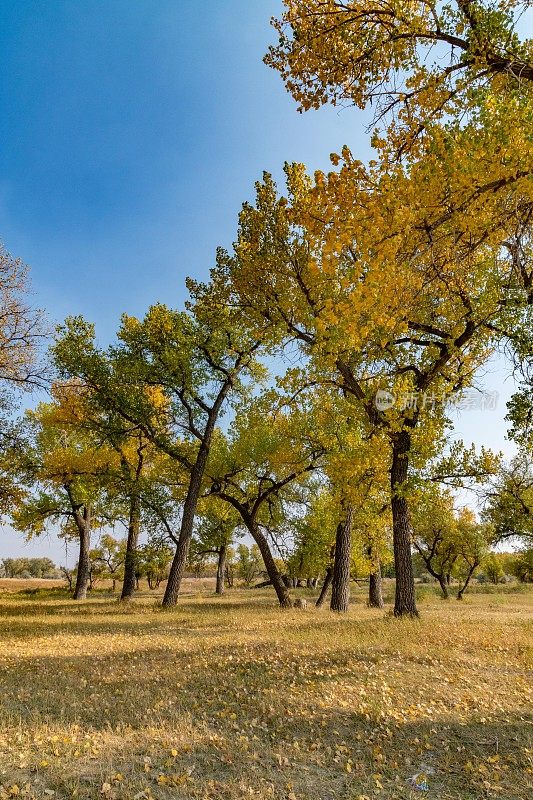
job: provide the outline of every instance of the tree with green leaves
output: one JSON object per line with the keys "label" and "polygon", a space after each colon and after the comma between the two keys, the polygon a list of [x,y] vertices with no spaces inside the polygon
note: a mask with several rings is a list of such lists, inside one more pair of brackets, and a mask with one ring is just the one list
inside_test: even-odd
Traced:
{"label": "tree with green leaves", "polygon": [[253,583],[261,574],[264,568],[264,564],[260,549],[256,543],[249,546],[241,542],[237,548],[236,554],[237,560],[236,569],[237,575],[242,581],[245,587],[249,588]]}
{"label": "tree with green leaves", "polygon": [[196,527],[191,546],[196,558],[202,561],[210,557],[214,557],[216,562],[216,582],[215,593],[221,596],[224,592],[227,560],[236,537],[242,535],[242,519],[239,513],[229,504],[223,502],[214,495],[201,501],[197,518]]}
{"label": "tree with green leaves", "polygon": [[195,287],[191,284],[193,302],[187,311],[173,311],[162,305],[152,307],[143,320],[124,316],[118,335],[118,342],[105,351],[98,349],[94,340],[94,329],[80,318],[68,320],[61,332],[54,348],[56,363],[64,378],[80,378],[91,390],[99,404],[141,430],[145,437],[159,450],[175,462],[188,476],[175,553],[163,601],[164,606],[174,605],[177,599],[193,533],[195,517],[216,423],[227,406],[246,391],[248,381],[261,379],[265,373],[257,358],[266,334],[257,328],[251,335],[243,325],[237,311],[232,312],[226,307],[218,309],[209,302],[209,291],[203,288],[195,298]]}
{"label": "tree with green leaves", "polygon": [[353,404],[345,419],[354,418],[369,436],[380,435],[387,452],[397,580],[395,614],[417,614],[411,564],[408,483],[432,453],[446,426],[445,406],[474,382],[476,373],[496,347],[498,336],[494,329],[513,285],[520,283],[511,254],[487,240],[481,245],[470,238],[461,245],[441,241],[409,255],[409,225],[402,241],[379,239],[393,225],[387,213],[395,213],[354,162],[351,168],[352,186],[343,201],[350,202],[350,218],[342,219],[335,196],[337,172],[309,178],[299,164],[287,167],[287,197],[279,197],[270,175],[257,185],[256,203],[243,206],[234,254],[225,256],[225,268],[233,277],[243,310],[252,322],[263,317],[275,324],[283,342],[299,343],[302,369],[291,371],[294,391],[314,382],[337,389]]}
{"label": "tree with green leaves", "polygon": [[485,498],[484,519],[492,525],[494,529],[495,540],[499,542],[514,540],[523,544],[527,545],[533,542],[533,463],[523,450],[517,455],[509,464],[503,465],[484,492]]}
{"label": "tree with green leaves", "polygon": [[123,539],[117,539],[109,533],[104,533],[100,538],[97,546],[89,551],[89,558],[91,566],[91,575],[97,575],[100,579],[112,580],[112,590],[115,591],[117,580],[123,579],[127,548],[127,542]]}
{"label": "tree with green leaves", "polygon": [[149,541],[140,547],[137,556],[136,571],[136,575],[140,577],[145,577],[151,590],[157,589],[163,581],[167,580],[173,556],[173,550],[165,539],[152,537]]}
{"label": "tree with green leaves", "polygon": [[243,524],[261,552],[267,574],[282,607],[290,607],[292,603],[289,592],[272,551],[271,543],[278,544],[279,537],[283,538],[287,515],[287,507],[301,502],[307,480],[319,466],[324,450],[320,437],[314,427],[313,417],[307,408],[285,407],[283,400],[273,392],[266,392],[260,397],[256,397],[239,409],[227,435],[218,432],[207,474],[210,482],[209,492],[233,507],[240,516]]}
{"label": "tree with green leaves", "polygon": [[439,584],[442,594],[446,600],[449,596],[449,583],[459,557],[457,520],[454,507],[454,499],[449,492],[442,493],[433,491],[421,497],[416,504],[412,522],[413,526],[413,545],[423,563],[426,570]]}
{"label": "tree with green leaves", "polygon": [[123,520],[127,530],[125,558],[121,599],[128,600],[133,596],[136,584],[135,569],[142,514],[141,492],[147,492],[151,483],[158,480],[157,474],[162,467],[158,452],[145,435],[141,427],[122,418],[119,414],[101,405],[99,396],[86,385],[76,379],[68,382],[55,384],[52,391],[56,402],[60,408],[65,431],[84,432],[115,453],[116,457],[110,460],[105,487],[111,515],[115,518]]}

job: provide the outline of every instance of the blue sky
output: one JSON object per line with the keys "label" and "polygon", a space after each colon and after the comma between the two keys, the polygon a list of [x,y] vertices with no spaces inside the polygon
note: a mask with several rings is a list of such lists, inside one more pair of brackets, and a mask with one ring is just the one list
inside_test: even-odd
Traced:
{"label": "blue sky", "polygon": [[[253,184],[265,169],[279,176],[284,161],[303,161],[310,169],[327,166],[329,153],[347,143],[361,159],[370,156],[366,128],[370,118],[360,111],[327,109],[300,115],[277,74],[262,64],[262,56],[275,36],[268,22],[282,4],[274,0],[81,0],[0,0],[0,142],[0,238],[10,251],[30,264],[36,305],[44,307],[53,322],[78,312],[95,322],[102,342],[111,339],[122,311],[140,315],[154,300],[180,306],[184,298],[184,276],[207,276],[217,245],[232,245],[240,203],[253,195]],[[499,449],[504,445],[504,396],[511,392],[511,384],[502,385],[503,370],[497,364],[486,379],[489,386],[503,392],[496,412],[462,412],[458,427],[467,440],[476,439]],[[0,556],[43,553],[61,559],[62,549],[54,538],[24,546],[20,536],[5,531],[0,542]]]}

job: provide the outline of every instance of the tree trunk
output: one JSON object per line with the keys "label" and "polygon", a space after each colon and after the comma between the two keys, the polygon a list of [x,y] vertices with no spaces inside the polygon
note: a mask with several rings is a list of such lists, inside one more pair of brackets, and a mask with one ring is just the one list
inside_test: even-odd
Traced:
{"label": "tree trunk", "polygon": [[376,559],[373,570],[369,576],[369,590],[368,605],[372,608],[383,608],[384,605],[382,593],[382,581],[381,568],[379,559]]}
{"label": "tree trunk", "polygon": [[380,561],[378,555],[374,556],[374,552],[372,544],[369,544],[367,548],[367,555],[370,561],[371,567],[371,571],[369,575],[369,587],[368,606],[374,608],[383,608],[384,604],[382,594],[382,578]]}
{"label": "tree trunk", "polygon": [[225,566],[227,550],[227,545],[223,544],[220,548],[218,552],[217,572],[216,577],[216,586],[215,593],[221,596],[224,592],[224,586]]}
{"label": "tree trunk", "polygon": [[275,562],[268,542],[266,538],[263,534],[254,520],[248,517],[245,521],[249,531],[252,537],[258,546],[262,556],[268,576],[272,583],[279,601],[280,606],[284,608],[292,608],[292,602],[291,598],[282,576],[277,567]]}
{"label": "tree trunk", "polygon": [[128,528],[128,533],[124,566],[124,576],[121,596],[121,600],[128,600],[133,597],[136,587],[136,563],[138,542],[140,527],[140,519],[141,511],[140,500],[137,494],[132,494],[130,501],[130,508]]}
{"label": "tree trunk", "polygon": [[190,543],[192,537],[194,523],[208,452],[208,448],[201,447],[194,468],[191,473],[188,490],[184,504],[181,526],[175,553],[171,566],[162,603],[163,607],[171,607],[176,605],[187,560]]}
{"label": "tree trunk", "polygon": [[79,537],[79,551],[78,568],[74,596],[74,600],[81,600],[86,599],[90,573],[89,551],[90,549],[90,536],[91,516],[89,508],[85,507],[83,512],[83,516],[76,519]]}
{"label": "tree trunk", "polygon": [[467,575],[465,581],[463,585],[459,590],[457,594],[457,600],[463,600],[463,595],[467,588],[469,584],[471,578],[475,570],[478,565],[474,564],[475,565],[471,566]]}
{"label": "tree trunk", "polygon": [[418,617],[411,552],[411,529],[407,499],[402,495],[408,475],[408,459],[411,446],[410,432],[404,430],[397,434],[393,441],[393,449],[390,473],[391,483],[391,501],[393,524],[393,543],[396,581],[394,615]]}
{"label": "tree trunk", "polygon": [[444,599],[449,599],[449,595],[447,581],[444,575],[437,575],[437,579],[439,583],[442,593]]}
{"label": "tree trunk", "polygon": [[209,412],[203,436],[189,480],[189,485],[183,507],[182,520],[176,549],[170,570],[162,603],[163,607],[171,607],[176,605],[185,568],[190,544],[193,532],[194,522],[203,479],[208,458],[214,429],[223,403],[231,387],[233,379],[228,378],[220,390]]}
{"label": "tree trunk", "polygon": [[335,555],[333,569],[332,590],[330,606],[331,610],[339,612],[347,612],[349,607],[350,587],[351,549],[352,508],[349,508],[344,522],[339,524],[337,528],[335,550]]}
{"label": "tree trunk", "polygon": [[318,608],[322,607],[324,603],[329,589],[332,581],[333,573],[333,566],[329,566],[326,571],[324,580],[319,597],[318,598],[315,605]]}

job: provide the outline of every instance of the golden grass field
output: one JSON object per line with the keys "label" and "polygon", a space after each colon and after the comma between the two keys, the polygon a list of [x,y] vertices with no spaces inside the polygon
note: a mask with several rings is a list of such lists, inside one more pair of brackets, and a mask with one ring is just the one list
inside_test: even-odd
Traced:
{"label": "golden grass field", "polygon": [[[355,592],[350,613],[342,617],[325,610],[279,611],[269,590],[233,590],[221,598],[214,597],[205,581],[198,592],[192,580],[175,611],[161,611],[151,593],[126,606],[102,592],[77,605],[61,591],[0,591],[1,646],[0,651],[0,797],[130,800],[178,798],[283,798],[287,800],[319,800],[409,797],[524,800],[533,796],[531,736],[533,729],[531,663],[533,592],[472,593],[463,603],[442,601],[431,594],[422,600],[420,621],[400,621],[364,606],[364,593]],[[430,791],[414,790],[407,779],[425,771]]]}

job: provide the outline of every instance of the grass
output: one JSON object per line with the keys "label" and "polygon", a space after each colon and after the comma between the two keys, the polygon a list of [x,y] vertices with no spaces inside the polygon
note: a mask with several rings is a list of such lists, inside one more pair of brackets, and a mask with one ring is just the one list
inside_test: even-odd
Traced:
{"label": "grass", "polygon": [[[0,592],[0,797],[130,800],[184,798],[276,798],[310,800],[411,797],[524,800],[532,789],[531,732],[531,632],[533,593],[473,594],[462,603],[424,594],[421,621],[399,621],[365,606],[362,590],[355,593],[350,613],[343,617],[312,609],[283,612],[276,608],[271,592],[235,590],[218,599],[206,590],[185,596],[174,611],[161,611],[151,594],[125,606],[101,592],[79,605],[56,589],[32,594]],[[407,779],[424,771],[430,788],[426,794],[411,788]]]}

